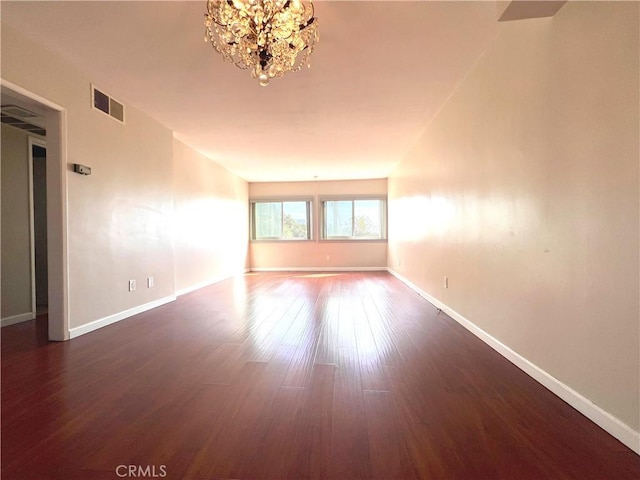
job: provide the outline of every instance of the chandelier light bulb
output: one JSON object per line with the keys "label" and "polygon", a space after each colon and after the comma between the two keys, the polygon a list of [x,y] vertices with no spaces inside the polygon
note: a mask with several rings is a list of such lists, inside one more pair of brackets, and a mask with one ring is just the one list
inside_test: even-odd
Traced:
{"label": "chandelier light bulb", "polygon": [[307,4],[300,0],[208,0],[204,22],[205,30],[205,38],[224,59],[233,63],[240,69],[251,69],[253,77],[258,79],[261,86],[267,86],[270,78],[283,76],[287,72],[298,71],[305,65],[310,66],[310,57],[319,38],[312,0]]}

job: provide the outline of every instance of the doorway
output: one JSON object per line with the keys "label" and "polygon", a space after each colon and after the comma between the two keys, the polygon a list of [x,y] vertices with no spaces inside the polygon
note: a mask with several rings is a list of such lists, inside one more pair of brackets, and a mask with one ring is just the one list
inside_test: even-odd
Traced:
{"label": "doorway", "polygon": [[[66,112],[65,108],[39,95],[2,78],[0,79],[2,104],[25,109],[36,114],[44,120],[42,126],[46,131],[46,143],[33,140],[41,140],[35,136],[29,143],[29,168],[33,170],[30,176],[32,191],[31,226],[35,232],[36,226],[39,232],[32,235],[31,262],[33,273],[31,282],[33,311],[37,313],[37,307],[47,308],[48,323],[46,336],[49,340],[60,341],[69,340],[68,255],[67,226],[67,155]],[[2,283],[9,281],[9,278],[2,278]],[[36,242],[40,245],[36,254]],[[33,147],[42,147],[44,151]]]}
{"label": "doorway", "polygon": [[33,310],[38,317],[48,312],[48,266],[47,243],[47,196],[46,173],[47,169],[46,158],[46,144],[42,141],[30,137],[31,191],[32,219],[31,236],[32,260],[32,298],[35,303]]}

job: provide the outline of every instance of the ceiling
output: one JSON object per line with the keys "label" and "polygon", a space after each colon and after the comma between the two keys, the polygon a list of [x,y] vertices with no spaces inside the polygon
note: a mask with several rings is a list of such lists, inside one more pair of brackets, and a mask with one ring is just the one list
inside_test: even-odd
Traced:
{"label": "ceiling", "polygon": [[204,40],[203,15],[206,9],[206,1],[144,1],[134,2],[70,1],[23,2],[2,0],[2,22],[72,63],[100,88],[124,104],[137,107],[174,131],[175,137],[249,181],[291,181],[378,178],[387,177],[499,31],[495,1],[462,2],[458,1],[315,1],[321,39],[312,58],[312,67],[272,81],[268,87],[260,87],[248,72],[225,62]]}

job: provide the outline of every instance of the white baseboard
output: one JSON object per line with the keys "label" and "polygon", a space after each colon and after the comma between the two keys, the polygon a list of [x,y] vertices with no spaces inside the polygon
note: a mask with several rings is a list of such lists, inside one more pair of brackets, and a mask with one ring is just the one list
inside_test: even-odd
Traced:
{"label": "white baseboard", "polygon": [[32,320],[36,317],[35,313],[31,312],[21,314],[3,318],[0,321],[0,327],[3,327]]}
{"label": "white baseboard", "polygon": [[[176,291],[176,296],[181,296],[206,287],[234,277],[236,275],[226,275],[228,276],[215,277],[217,278],[207,280]],[[242,273],[249,273],[252,269],[246,268],[242,270]]]}
{"label": "white baseboard", "polygon": [[347,272],[370,271],[387,271],[387,267],[276,267],[260,267],[256,268],[252,267],[250,272]]}
{"label": "white baseboard", "polygon": [[640,432],[636,431],[588,399],[502,343],[461,315],[424,291],[404,277],[388,267],[389,272],[421,296],[448,315],[504,357],[570,405],[620,441],[640,456]]}
{"label": "white baseboard", "polygon": [[171,295],[124,311],[94,321],[69,330],[69,338],[72,339],[130,317],[137,314],[147,311],[165,304],[176,300],[176,295]]}

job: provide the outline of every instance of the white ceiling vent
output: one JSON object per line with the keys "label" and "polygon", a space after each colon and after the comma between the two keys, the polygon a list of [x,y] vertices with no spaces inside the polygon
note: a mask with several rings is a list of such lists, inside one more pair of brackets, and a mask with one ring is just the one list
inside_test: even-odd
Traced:
{"label": "white ceiling vent", "polygon": [[119,122],[124,124],[124,105],[96,88],[94,85],[91,85],[92,97],[92,107],[108,115]]}

